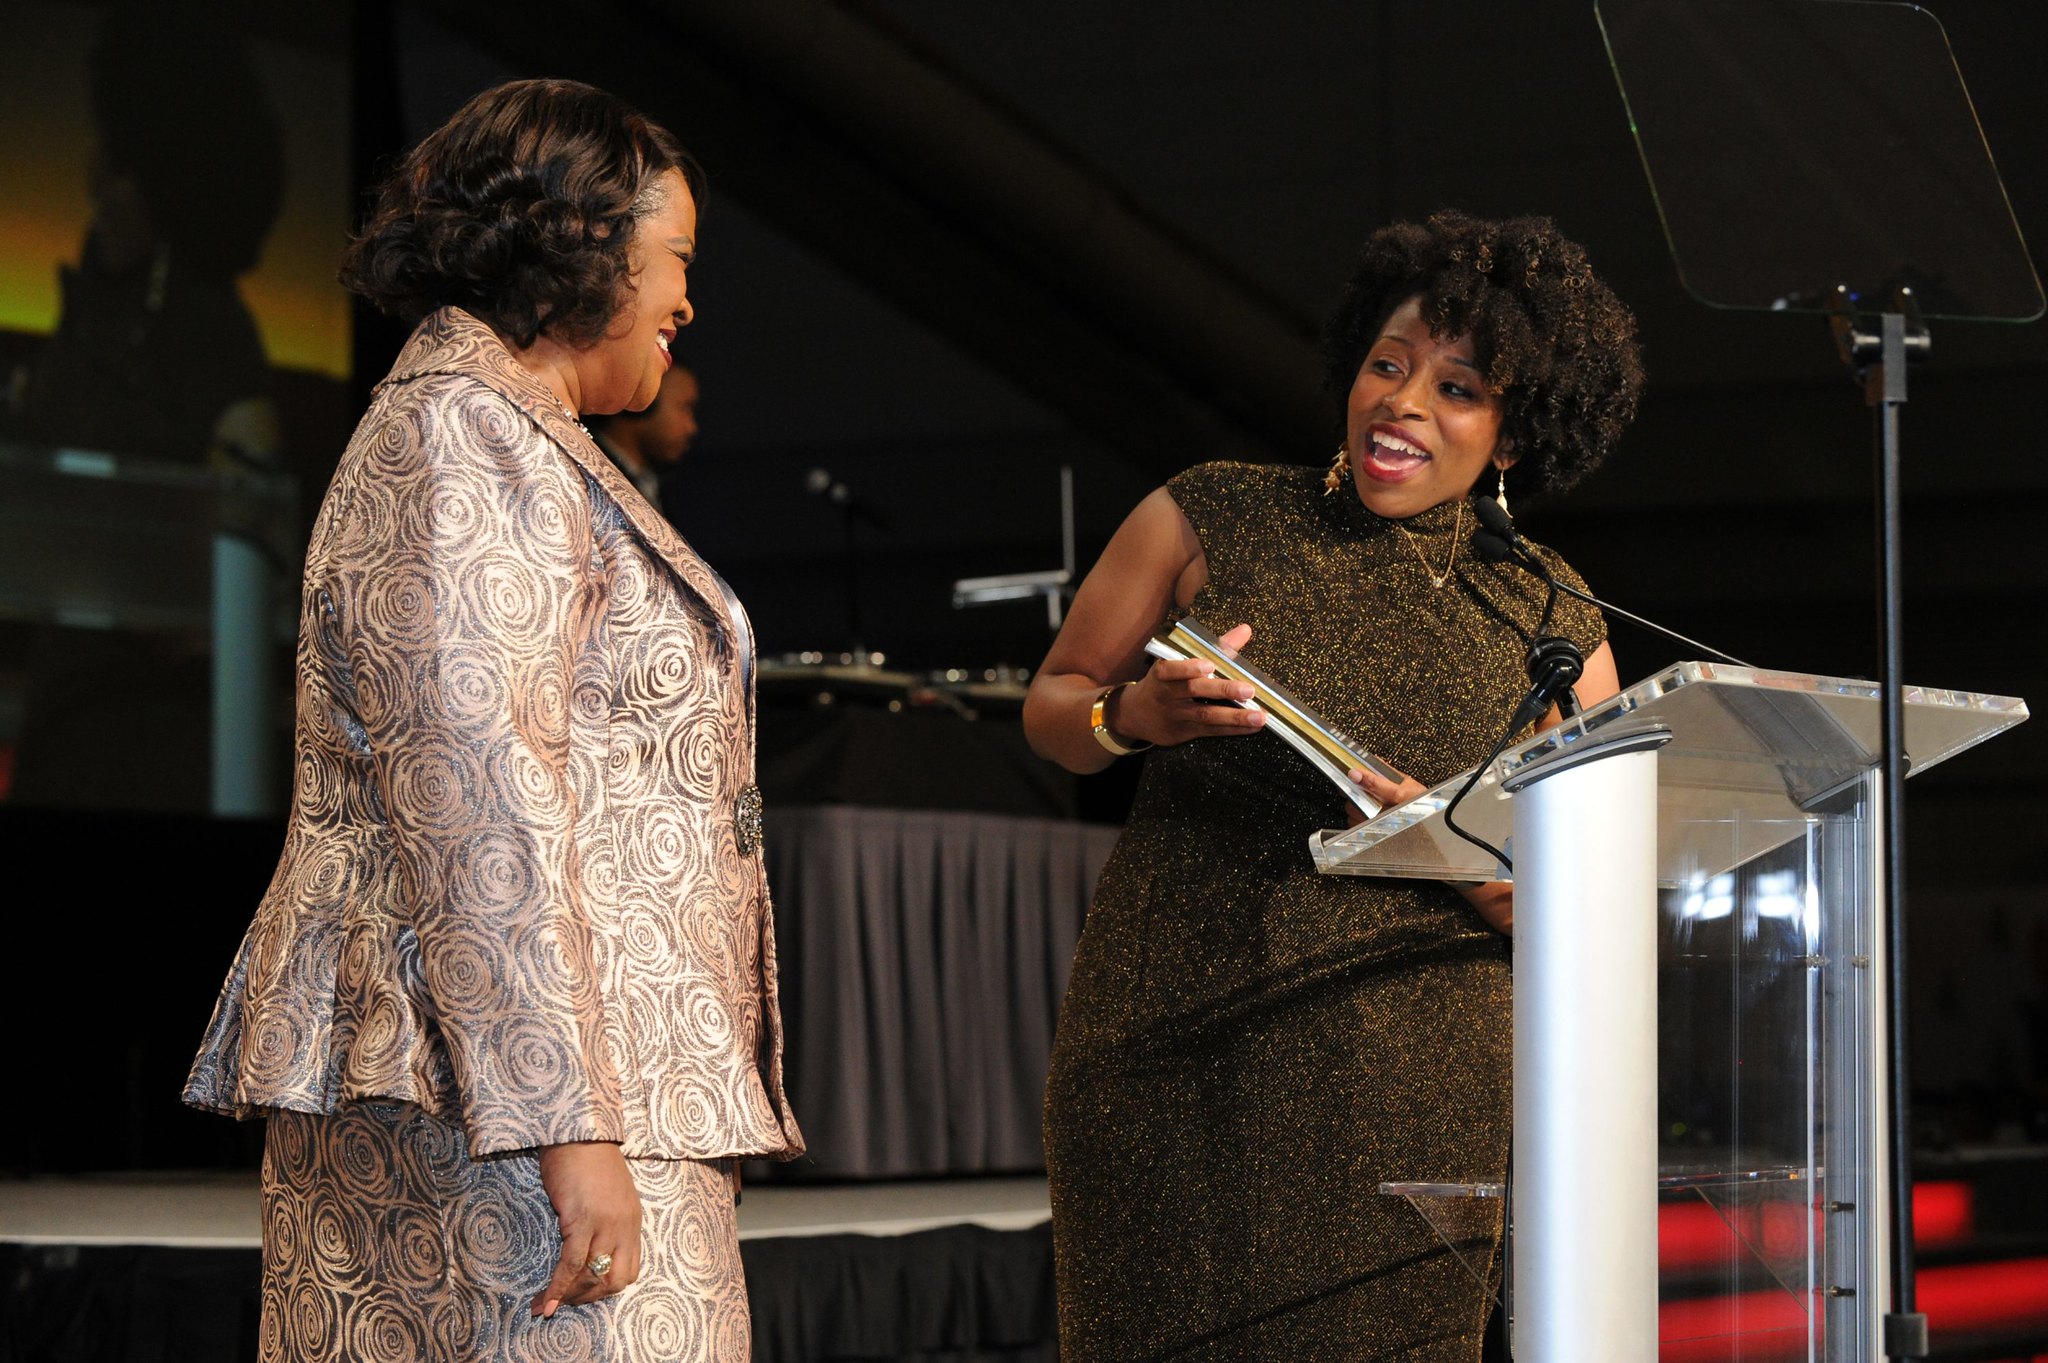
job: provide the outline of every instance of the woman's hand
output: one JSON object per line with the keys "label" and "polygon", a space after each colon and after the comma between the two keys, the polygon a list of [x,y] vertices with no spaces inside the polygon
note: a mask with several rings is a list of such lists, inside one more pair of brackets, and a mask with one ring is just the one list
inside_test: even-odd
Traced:
{"label": "woman's hand", "polygon": [[[1198,536],[1165,487],[1147,496],[1124,522],[1078,589],[1059,634],[1030,685],[1023,709],[1023,728],[1033,751],[1080,775],[1101,771],[1117,758],[1093,734],[1092,714],[1096,700],[1114,685],[1103,714],[1111,734],[1126,748],[1145,743],[1176,744],[1192,738],[1256,732],[1265,722],[1264,714],[1224,702],[1250,695],[1246,685],[1217,680],[1205,663],[1153,661],[1146,646],[1164,620],[1191,607],[1206,583],[1206,563]],[[1241,625],[1223,637],[1233,650],[1250,638],[1250,629]]]}
{"label": "woman's hand", "polygon": [[[1104,715],[1113,734],[1124,739],[1166,746],[1197,738],[1241,735],[1258,731],[1265,724],[1265,713],[1228,703],[1252,697],[1251,684],[1215,678],[1213,664],[1200,659],[1170,660],[1156,660],[1141,679],[1119,690]],[[1249,641],[1252,632],[1249,624],[1239,624],[1219,638],[1224,651],[1232,657]]]}
{"label": "woman's hand", "polygon": [[1489,925],[1503,935],[1512,935],[1513,917],[1513,882],[1453,883],[1453,886],[1474,908]]}
{"label": "woman's hand", "polygon": [[[1468,883],[1450,882],[1492,928],[1503,934],[1512,934],[1512,882]],[[1347,775],[1385,809],[1393,808],[1426,793],[1427,788],[1413,778],[1400,773],[1400,781],[1389,780],[1369,771],[1354,769]],[[1348,812],[1348,826],[1355,826],[1366,821],[1363,811],[1353,804]]]}
{"label": "woman's hand", "polygon": [[[1426,792],[1427,788],[1413,778],[1399,772],[1399,781],[1393,781],[1365,769],[1353,769],[1347,775],[1385,810],[1404,804]],[[1348,812],[1348,826],[1355,826],[1366,821],[1367,816],[1356,804],[1350,804]]]}
{"label": "woman's hand", "polygon": [[[573,1142],[542,1147],[538,1150],[542,1183],[558,1218],[562,1239],[562,1253],[547,1285],[531,1304],[532,1315],[550,1318],[561,1305],[582,1305],[613,1295],[636,1280],[641,1266],[641,1203],[619,1144],[607,1142]],[[610,1256],[602,1274],[590,1271],[593,1260],[603,1264],[602,1256]]]}

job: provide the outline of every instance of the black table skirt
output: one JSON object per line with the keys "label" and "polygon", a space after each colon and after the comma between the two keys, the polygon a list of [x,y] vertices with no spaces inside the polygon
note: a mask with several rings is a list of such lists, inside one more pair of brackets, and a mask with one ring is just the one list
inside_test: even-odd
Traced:
{"label": "black table skirt", "polygon": [[[753,1315],[754,1363],[851,1363],[855,1360],[901,1359],[921,1363],[1038,1363],[1056,1358],[1049,1226],[1006,1232],[961,1224],[903,1236],[845,1235],[761,1238],[741,1242]],[[0,1243],[0,1363],[240,1363],[257,1358],[259,1251],[139,1246],[39,1246]]]}
{"label": "black table skirt", "polygon": [[839,806],[770,810],[766,846],[781,958],[788,1090],[811,1153],[791,1165],[763,1167],[769,1178],[928,1177],[1041,1169],[1042,1095],[1056,1016],[1093,886],[1118,830],[1064,820]]}

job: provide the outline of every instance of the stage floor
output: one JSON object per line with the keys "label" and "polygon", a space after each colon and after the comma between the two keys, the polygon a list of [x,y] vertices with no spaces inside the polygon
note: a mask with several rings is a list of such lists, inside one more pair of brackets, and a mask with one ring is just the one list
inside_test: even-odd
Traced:
{"label": "stage floor", "polygon": [[[153,1245],[192,1248],[251,1249],[260,1248],[259,1196],[255,1173],[105,1174],[0,1181],[0,1242],[30,1245]],[[748,1185],[738,1215],[741,1239],[846,1234],[897,1236],[953,1225],[974,1225],[1002,1231],[1025,1230],[1050,1219],[1046,1183],[1042,1175],[821,1186]]]}

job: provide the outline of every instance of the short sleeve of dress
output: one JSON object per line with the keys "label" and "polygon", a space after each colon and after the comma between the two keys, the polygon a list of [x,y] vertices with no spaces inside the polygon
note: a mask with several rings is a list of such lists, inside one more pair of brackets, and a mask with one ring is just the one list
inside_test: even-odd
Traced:
{"label": "short sleeve of dress", "polygon": [[1214,572],[1218,564],[1256,558],[1259,546],[1242,542],[1247,537],[1267,533],[1269,516],[1255,509],[1260,502],[1271,502],[1272,484],[1281,471],[1272,466],[1218,460],[1192,467],[1167,480],[1166,489],[1197,535]]}

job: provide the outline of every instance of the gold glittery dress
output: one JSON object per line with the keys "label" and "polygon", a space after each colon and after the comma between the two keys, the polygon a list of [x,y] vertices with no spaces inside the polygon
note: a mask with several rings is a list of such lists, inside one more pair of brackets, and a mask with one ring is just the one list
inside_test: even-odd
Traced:
{"label": "gold glittery dress", "polygon": [[[1202,740],[1149,753],[1131,819],[1097,887],[1061,1018],[1048,1087],[1046,1130],[1064,1363],[1136,1363],[1140,1360],[1477,1360],[1488,1297],[1407,1203],[1375,1193],[1379,1181],[1489,1179],[1503,1172],[1510,1129],[1511,1003],[1507,944],[1446,884],[1317,876],[1306,845],[1312,831],[1344,825],[1344,798],[1275,735]],[[1191,613],[1218,630],[1249,621],[1255,632],[1244,654],[1343,730],[1427,785],[1484,758],[1526,688],[1523,633],[1535,628],[1544,592],[1525,574],[1471,554],[1472,511],[1445,504],[1399,524],[1374,517],[1348,487],[1325,498],[1318,469],[1209,463],[1175,477],[1168,489],[1202,541],[1210,577]],[[1468,1258],[1492,1265],[1500,1233],[1497,1202],[1457,1212]],[[1550,627],[1591,651],[1605,636],[1597,611],[1563,599]],[[1456,538],[1456,567],[1440,589],[1431,587]]]}

